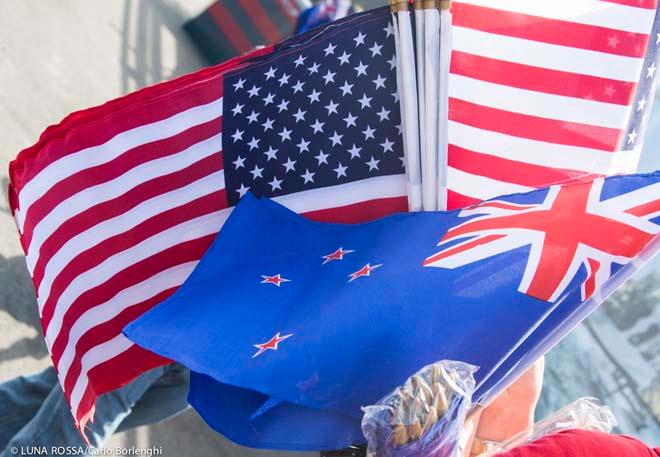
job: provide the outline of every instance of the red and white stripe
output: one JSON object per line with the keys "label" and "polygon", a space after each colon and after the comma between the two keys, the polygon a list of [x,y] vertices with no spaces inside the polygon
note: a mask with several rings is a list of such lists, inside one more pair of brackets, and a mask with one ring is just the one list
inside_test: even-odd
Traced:
{"label": "red and white stripe", "polygon": [[[123,386],[146,370],[169,362],[133,344],[121,334],[123,327],[171,294],[188,277],[232,210],[227,204],[223,164],[222,119],[222,66],[140,91],[97,108],[73,114],[57,126],[48,129],[37,144],[21,153],[11,166],[11,203],[37,296],[46,341],[72,412],[81,430],[93,414],[96,396]],[[279,201],[295,211],[322,221],[360,222],[407,209],[405,176],[400,175],[375,178],[279,197]]]}
{"label": "red and white stripe", "polygon": [[656,1],[563,0],[548,2],[521,0],[455,0],[452,4],[453,21],[452,54],[449,83],[448,180],[450,209],[465,206],[489,198],[573,179],[633,171],[637,164],[640,150],[622,150],[622,136],[626,127],[643,65],[646,49],[656,12]]}

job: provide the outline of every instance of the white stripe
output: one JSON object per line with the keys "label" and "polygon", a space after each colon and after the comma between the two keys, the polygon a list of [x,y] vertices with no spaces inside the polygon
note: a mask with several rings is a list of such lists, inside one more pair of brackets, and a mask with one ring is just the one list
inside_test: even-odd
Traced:
{"label": "white stripe", "polygon": [[[107,301],[87,311],[79,317],[69,331],[67,344],[57,364],[58,373],[62,379],[66,379],[69,370],[76,354],[76,344],[85,333],[97,326],[114,318],[123,311],[134,305],[145,301],[169,289],[180,286],[190,274],[198,262],[192,261],[170,268],[159,273],[144,281],[123,290]],[[77,355],[84,358],[84,354]]]}
{"label": "white stripe", "polygon": [[607,54],[594,51],[532,41],[519,38],[505,36],[454,26],[452,29],[454,50],[500,60],[538,67],[630,82],[638,82],[644,59]]}
{"label": "white stripe", "polygon": [[37,223],[33,231],[33,235],[27,250],[28,268],[32,274],[34,262],[44,241],[67,220],[91,207],[118,197],[124,194],[129,190],[152,179],[181,170],[221,150],[221,142],[222,134],[218,134],[212,137],[197,143],[178,153],[150,161],[139,165],[114,179],[85,189],[60,202],[51,212]]}
{"label": "white stripe", "polygon": [[639,152],[635,150],[628,151],[608,152],[587,148],[551,143],[518,137],[473,127],[450,120],[449,127],[449,143],[469,150],[515,161],[554,168],[559,168],[598,174],[609,174],[618,172],[628,164],[636,162]]}
{"label": "white stripe", "polygon": [[25,215],[32,204],[46,193],[52,185],[82,170],[109,162],[129,150],[141,145],[176,135],[192,127],[221,117],[223,108],[223,99],[220,98],[210,103],[194,107],[163,120],[135,128],[118,134],[101,145],[90,147],[63,157],[50,164],[23,186],[18,195],[19,203],[16,213],[19,229],[23,231],[25,220]]}
{"label": "white stripe", "polygon": [[[46,297],[50,294],[52,283],[63,270],[75,257],[109,238],[127,231],[148,219],[171,209],[181,206],[194,200],[224,188],[224,171],[219,171],[185,186],[157,196],[141,203],[128,211],[110,219],[105,220],[68,240],[46,263],[42,280],[39,286],[37,296]],[[32,259],[33,265],[36,259]]]}
{"label": "white stripe", "polygon": [[339,185],[303,191],[278,197],[272,199],[297,213],[305,213],[317,210],[340,207],[375,199],[407,196],[406,189],[407,181],[404,174],[377,177]]}
{"label": "white stripe", "polygon": [[493,83],[455,74],[449,74],[449,93],[452,97],[480,105],[527,115],[617,129],[622,129],[628,119],[631,106],[626,106],[558,95],[522,89]]}
{"label": "white stripe", "polygon": [[[105,283],[119,272],[141,261],[179,244],[218,232],[230,212],[224,209],[185,222],[161,232],[137,244],[129,249],[122,251],[107,259],[95,267],[83,273],[70,282],[57,301],[52,318],[45,333],[46,343],[50,349],[56,337],[62,329],[63,318],[75,300],[87,291]],[[45,300],[39,296],[39,305],[41,311]]]}
{"label": "white stripe", "polygon": [[[78,411],[81,400],[88,383],[88,372],[94,367],[105,361],[113,358],[121,354],[133,346],[133,343],[121,334],[118,334],[115,338],[100,345],[87,352],[81,360],[81,372],[71,392],[70,401],[71,408],[76,418],[87,411]],[[63,385],[63,379],[59,380]]]}
{"label": "white stripe", "polygon": [[649,34],[655,15],[655,9],[646,9],[611,3],[599,0],[555,0],[551,1],[531,0],[462,0],[455,3],[469,4],[517,13],[531,15],[546,18],[602,27],[629,32]]}
{"label": "white stripe", "polygon": [[527,192],[534,188],[499,181],[483,176],[467,173],[452,167],[448,167],[448,185],[451,190],[466,196],[479,199],[484,200],[499,196],[515,193]]}

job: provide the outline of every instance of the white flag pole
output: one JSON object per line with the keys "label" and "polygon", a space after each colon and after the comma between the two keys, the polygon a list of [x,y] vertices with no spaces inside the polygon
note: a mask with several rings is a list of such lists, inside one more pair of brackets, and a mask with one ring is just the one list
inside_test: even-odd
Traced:
{"label": "white flag pole", "polygon": [[424,93],[425,103],[424,136],[422,178],[422,190],[423,208],[427,211],[437,210],[437,202],[438,182],[437,178],[438,166],[439,137],[438,133],[439,105],[439,82],[440,74],[439,69],[440,47],[440,13],[437,0],[425,0],[423,5],[424,9],[424,85],[425,89]]}
{"label": "white flag pole", "polygon": [[[419,126],[420,162],[421,170],[424,170],[426,166],[426,145],[425,134],[426,128],[425,121],[426,117],[425,102],[425,81],[424,77],[425,67],[425,50],[424,20],[425,16],[424,11],[424,0],[415,0],[413,3],[415,34],[415,51],[417,75],[417,83]],[[423,177],[422,179],[422,190],[423,188]]]}
{"label": "white flag pole", "polygon": [[407,178],[409,211],[418,211],[422,210],[422,191],[419,140],[419,121],[417,107],[418,102],[412,27],[410,14],[407,0],[390,0],[396,45],[397,63],[397,84],[399,93],[403,136],[406,174]]}
{"label": "white flag pole", "polygon": [[440,0],[440,56],[439,91],[439,122],[438,133],[439,137],[438,168],[438,190],[437,194],[438,200],[438,210],[447,210],[447,194],[448,184],[447,180],[448,164],[448,126],[449,74],[451,61],[452,43],[452,25],[451,0]]}

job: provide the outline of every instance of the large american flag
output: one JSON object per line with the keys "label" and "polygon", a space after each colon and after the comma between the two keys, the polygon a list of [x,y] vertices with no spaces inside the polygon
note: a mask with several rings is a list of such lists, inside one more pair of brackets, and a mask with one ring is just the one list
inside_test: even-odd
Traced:
{"label": "large american flag", "polygon": [[297,211],[324,221],[358,222],[407,209],[396,77],[394,40],[387,10],[379,10],[306,34],[280,45],[170,82],[147,88],[99,107],[72,114],[61,123],[46,130],[37,144],[23,151],[11,165],[11,203],[35,287],[46,343],[78,426],[82,429],[92,416],[96,396],[125,385],[145,370],[170,362],[131,343],[121,332],[125,325],[167,297],[185,280],[214,238],[237,200],[247,191],[273,197]]}
{"label": "large american flag", "polygon": [[[271,48],[143,90],[65,118],[60,124],[47,129],[35,145],[22,151],[10,167],[10,201],[36,291],[47,344],[78,426],[82,429],[93,414],[96,396],[125,385],[145,370],[169,362],[133,344],[120,333],[124,326],[171,294],[184,281],[212,241],[239,197],[248,190],[275,198],[296,211],[321,220],[356,222],[407,209],[392,27],[388,10],[382,9],[352,17]],[[620,142],[600,133],[616,130],[621,138],[630,117],[620,113],[631,109],[655,6],[635,7],[593,0],[584,4],[614,5],[637,13],[626,22],[615,8],[591,16],[595,20],[626,23],[637,30],[635,45],[618,45],[640,57],[612,55],[611,60],[589,59],[571,47],[505,35],[538,33],[524,21],[503,22],[495,15],[522,3],[500,1],[477,7],[493,15],[492,26],[500,25],[500,35],[479,30],[483,15],[460,13],[467,3],[456,4],[455,52],[453,65],[450,136],[450,203],[454,206],[497,193],[549,183],[543,175],[530,174],[533,169],[564,176],[568,170],[604,173],[615,171],[604,158],[616,158],[628,168],[636,164],[632,154],[612,153]],[[543,121],[558,105],[526,103],[522,94],[568,100],[568,86],[584,91],[573,97],[578,105],[562,104],[563,121]],[[597,106],[612,107],[613,114],[603,114],[607,126],[586,130],[583,116],[594,116],[599,110],[578,110],[590,97]],[[526,47],[495,47],[493,39],[534,44]],[[573,145],[550,136],[558,133],[590,143]],[[479,59],[479,65],[467,62],[458,76],[459,52],[467,59]],[[570,80],[570,69],[581,69],[586,77]],[[460,33],[476,34],[484,40],[464,40]],[[631,39],[624,26],[618,41]],[[557,15],[551,3],[545,9],[546,15]],[[605,88],[612,94],[612,101],[602,100]],[[578,41],[584,29],[569,36]],[[618,130],[610,125],[619,114]],[[612,93],[603,78],[615,85]],[[509,60],[497,53],[508,52]]]}
{"label": "large american flag", "polygon": [[456,208],[500,195],[579,178],[635,171],[638,162],[645,123],[654,95],[658,45],[660,37],[656,16],[657,0],[559,0],[550,2],[529,0],[457,0],[452,3],[453,21],[453,48],[449,84],[449,94],[448,207]]}

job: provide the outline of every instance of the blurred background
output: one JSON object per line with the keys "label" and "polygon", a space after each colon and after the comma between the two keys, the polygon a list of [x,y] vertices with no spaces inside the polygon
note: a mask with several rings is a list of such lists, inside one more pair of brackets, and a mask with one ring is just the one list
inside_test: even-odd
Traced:
{"label": "blurred background", "polygon": [[[270,30],[265,30],[260,18],[237,6],[250,1],[170,0],[3,0],[0,21],[0,176],[2,191],[6,192],[8,163],[21,149],[35,142],[41,131],[70,112],[98,104],[144,86],[175,77],[248,50],[244,47],[263,44],[264,36],[275,38],[287,36],[294,27],[296,13],[310,3],[306,0],[256,0],[270,15]],[[641,438],[650,444],[660,443],[660,259],[654,260],[548,355],[544,388],[538,413],[539,418],[581,396],[594,396],[612,408],[620,424],[618,431]],[[42,338],[33,289],[26,268],[13,220],[4,197],[0,202],[0,382],[44,369],[50,362]],[[210,431],[196,414],[190,410],[172,420],[115,436],[109,446],[162,446],[163,455],[214,456],[270,455],[275,453],[251,451],[232,444]],[[660,168],[660,104],[653,107],[640,167],[641,172]],[[385,0],[357,1],[365,9],[385,4]],[[242,36],[227,32],[226,27],[230,22],[241,31]]]}

